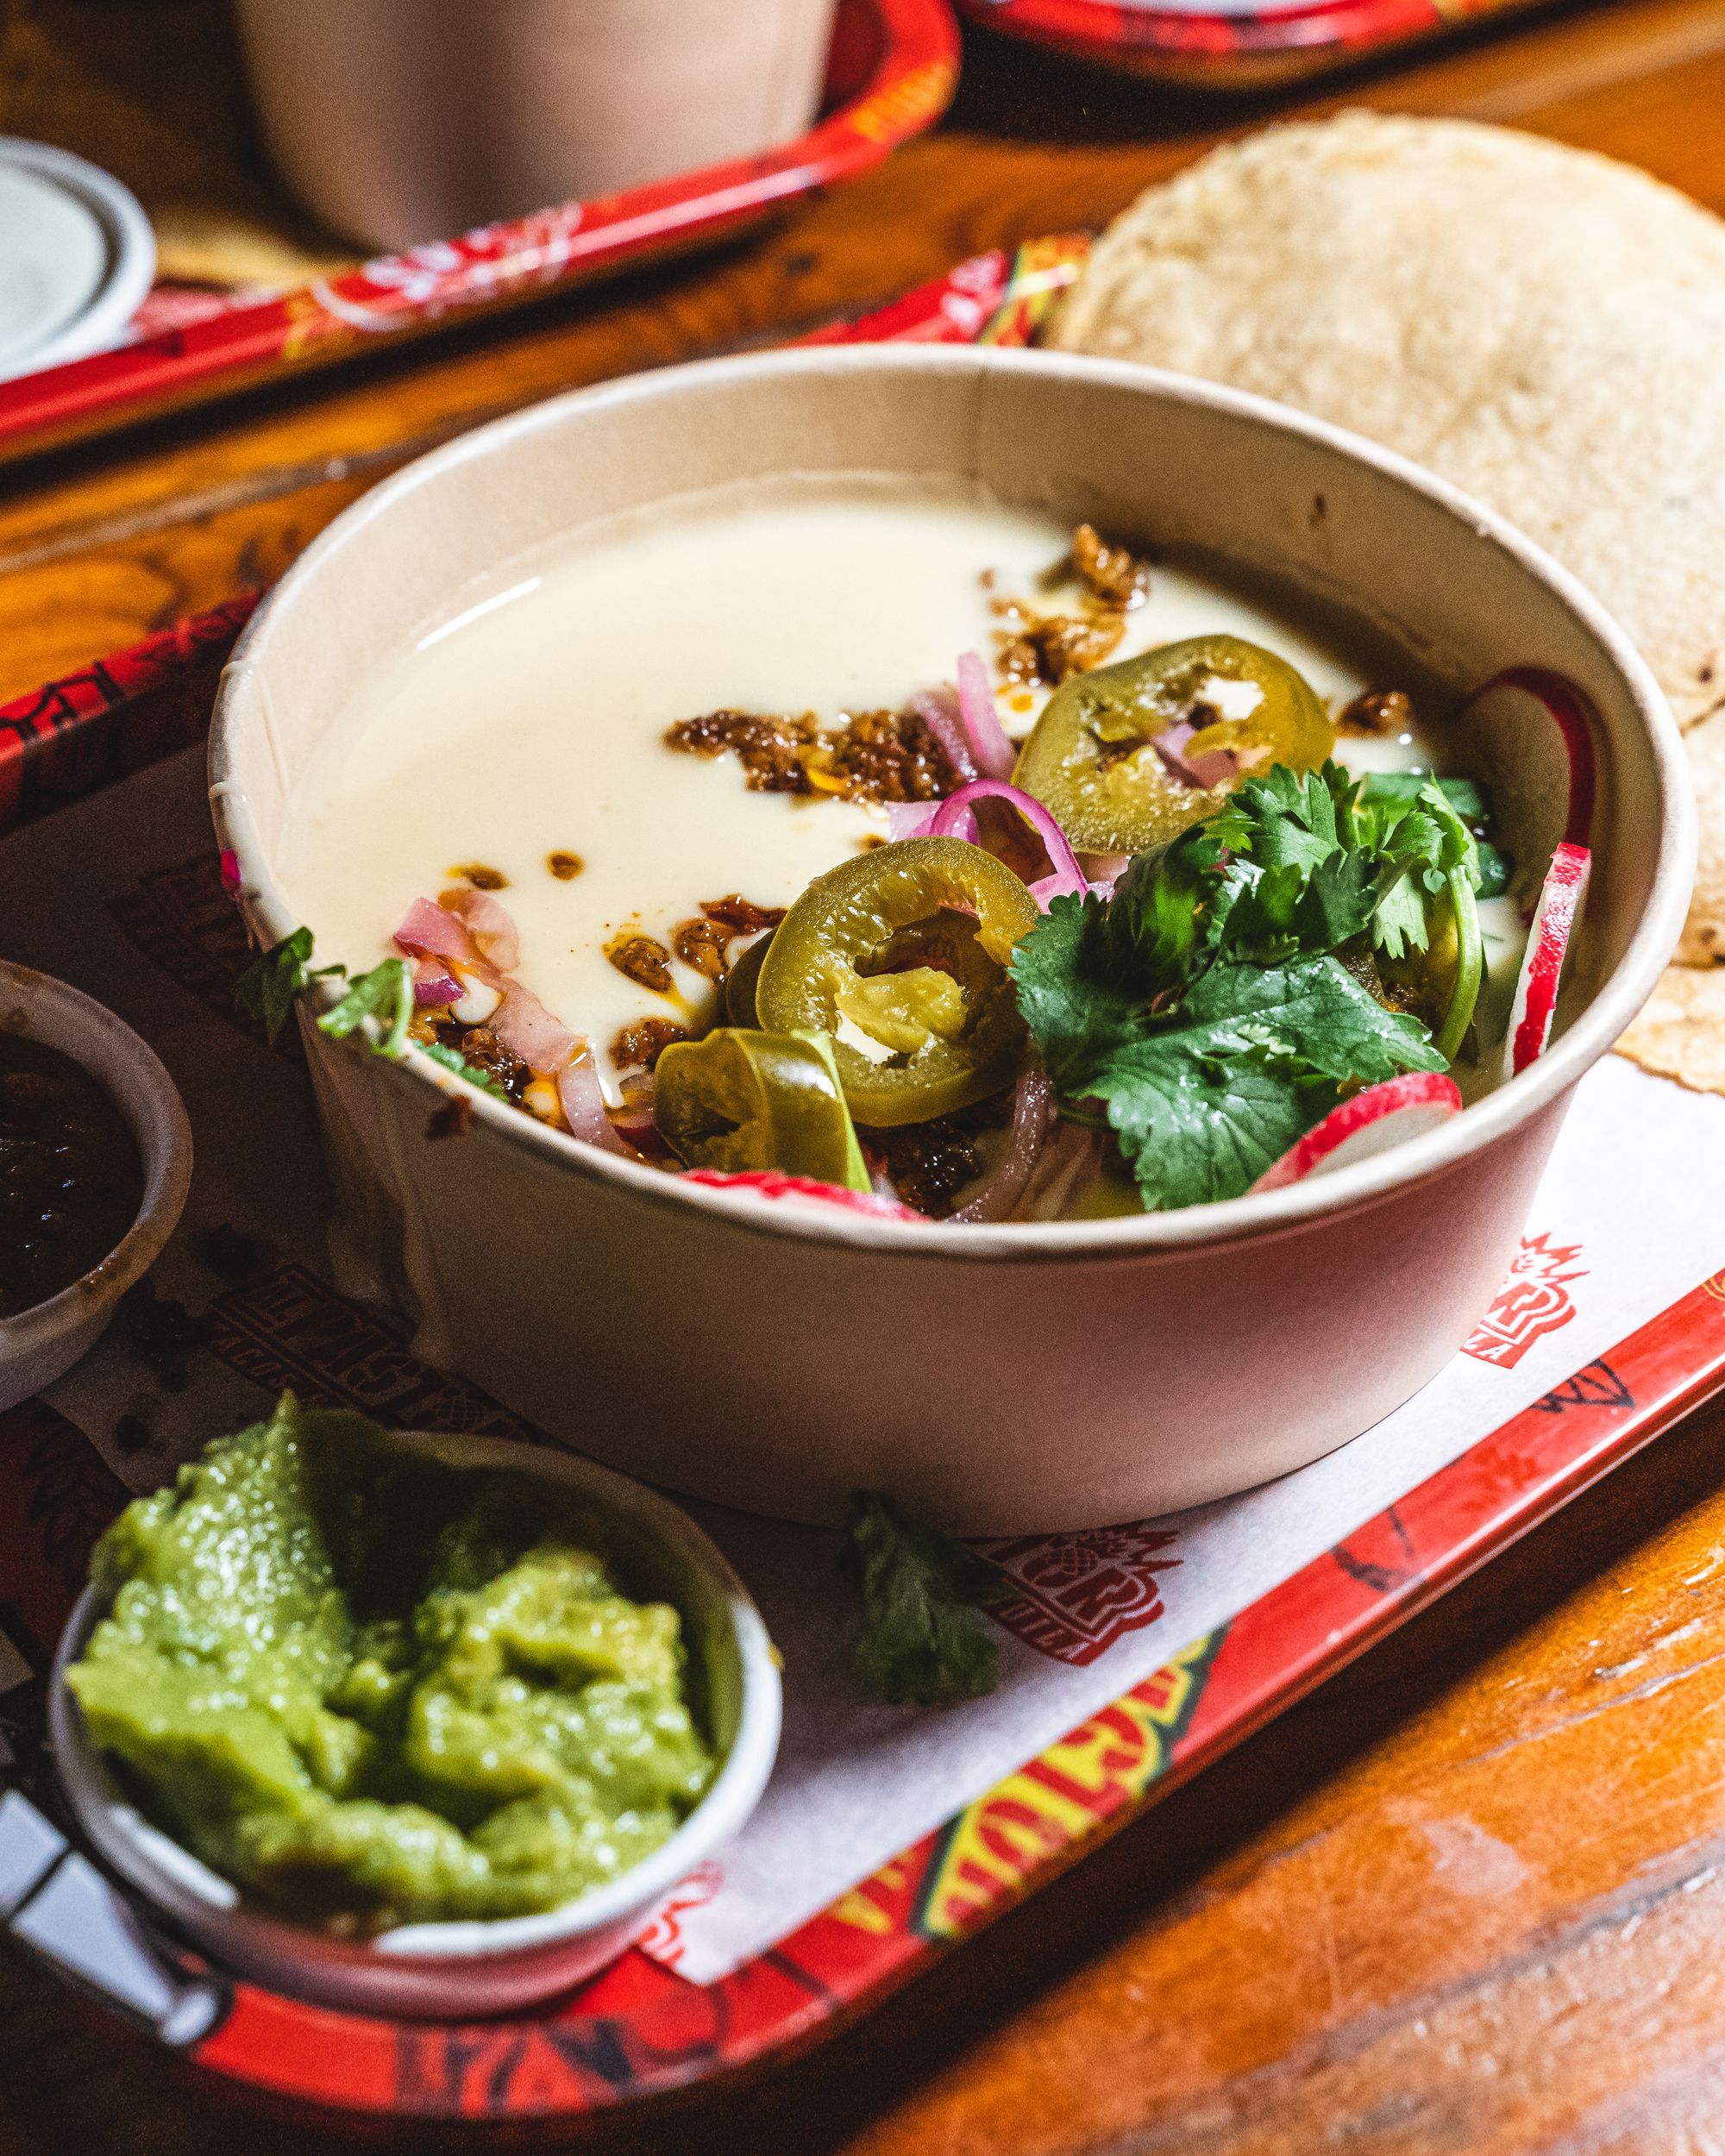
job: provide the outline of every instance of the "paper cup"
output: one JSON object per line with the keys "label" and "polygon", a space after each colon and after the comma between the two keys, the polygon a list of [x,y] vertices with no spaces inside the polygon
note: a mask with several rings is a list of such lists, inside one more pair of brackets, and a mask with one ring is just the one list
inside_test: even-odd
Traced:
{"label": "paper cup", "polygon": [[460,5],[457,0],[236,0],[241,35],[267,143],[289,186],[326,222],[365,245],[398,249],[546,206],[599,196],[766,150],[803,132],[819,107],[835,0],[506,0],[506,5]]}

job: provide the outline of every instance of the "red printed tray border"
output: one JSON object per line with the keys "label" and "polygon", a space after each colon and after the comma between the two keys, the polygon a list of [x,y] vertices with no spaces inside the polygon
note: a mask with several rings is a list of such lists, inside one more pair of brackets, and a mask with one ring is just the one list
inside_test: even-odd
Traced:
{"label": "red printed tray border", "polygon": [[1363,48],[1438,34],[1484,15],[1534,3],[1534,0],[1322,0],[1316,5],[1268,5],[1239,12],[1194,12],[1121,4],[1121,0],[956,0],[964,15],[992,28],[1128,72],[1151,75],[1203,72],[1222,81],[1231,61],[1244,72],[1280,61],[1282,73],[1333,63]]}
{"label": "red printed tray border", "polygon": [[[837,2027],[1003,1913],[1725,1386],[1725,1275],[1717,1274],[1212,1634],[1201,1639],[726,1979],[698,1986],[674,1972],[678,1913],[710,1890],[697,1877],[660,1919],[650,1954],[635,1948],[592,1984],[537,2014],[467,2025],[398,2023],[328,2011],[224,1977],[176,1948],[164,1965],[166,2009],[136,2024],[198,2066],[256,2090],[348,2112],[486,2121],[573,2117],[757,2066]],[[194,739],[208,718],[210,680],[256,601],[252,593],[0,710],[0,827]],[[219,1301],[210,1347],[230,1368],[268,1388],[292,1382],[306,1397],[364,1407],[388,1421],[524,1433],[514,1420],[473,1389],[440,1379],[302,1267]],[[39,1401],[0,1415],[0,1633],[40,1679],[97,1535],[126,1494],[81,1432]],[[974,260],[875,316],[817,337],[1026,342],[1082,256],[1082,241],[1057,238]],[[1484,1360],[1505,1362],[1571,1314],[1562,1286],[1571,1253],[1533,1237],[1470,1348]],[[1157,1614],[1156,1534],[1139,1529],[1076,1539],[1111,1620],[1093,1639],[1064,1637],[1053,1651],[1080,1661]],[[1072,1614],[1043,1589],[1031,1544],[994,1551],[1024,1589],[1000,1614],[1024,1638],[1051,1623],[1071,1633]],[[0,1752],[27,1783],[38,1713],[0,1690]],[[174,2006],[194,1991],[215,2002],[216,2019],[191,2043],[176,2042]]]}
{"label": "red printed tray border", "polygon": [[958,35],[945,0],[841,0],[827,82],[844,101],[804,137],[775,150],[586,203],[571,203],[370,261],[353,272],[254,304],[234,305],[103,354],[0,384],[0,458],[28,453],[78,434],[255,381],[260,376],[337,359],[386,338],[428,329],[453,312],[521,299],[663,253],[707,243],[768,214],[787,199],[854,178],[940,117],[957,78]]}

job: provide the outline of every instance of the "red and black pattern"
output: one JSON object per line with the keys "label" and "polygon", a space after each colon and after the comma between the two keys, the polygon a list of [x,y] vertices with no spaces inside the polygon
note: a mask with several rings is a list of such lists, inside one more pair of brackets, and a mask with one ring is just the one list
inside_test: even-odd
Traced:
{"label": "red and black pattern", "polygon": [[0,832],[77,796],[91,793],[205,736],[219,672],[260,594],[250,591],[0,707]]}

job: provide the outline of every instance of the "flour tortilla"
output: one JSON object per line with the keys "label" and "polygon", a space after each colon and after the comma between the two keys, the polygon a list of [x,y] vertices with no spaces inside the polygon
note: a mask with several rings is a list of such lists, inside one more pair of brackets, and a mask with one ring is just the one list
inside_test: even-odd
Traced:
{"label": "flour tortilla", "polygon": [[1305,409],[1390,445],[1493,505],[1573,570],[1616,615],[1652,666],[1685,728],[1725,705],[1725,224],[1676,191],[1611,160],[1496,127],[1352,112],[1324,122],[1281,125],[1220,149],[1137,201],[1105,234],[1051,329],[1057,348],[1142,361],[1226,382]]}

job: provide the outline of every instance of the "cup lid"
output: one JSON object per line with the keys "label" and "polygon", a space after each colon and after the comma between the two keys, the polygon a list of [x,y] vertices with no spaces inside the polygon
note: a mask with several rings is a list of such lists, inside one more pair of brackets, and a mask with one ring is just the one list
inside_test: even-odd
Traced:
{"label": "cup lid", "polygon": [[117,342],[150,288],[154,271],[154,236],[141,205],[123,185],[93,164],[48,146],[0,135],[0,380],[85,354]]}

